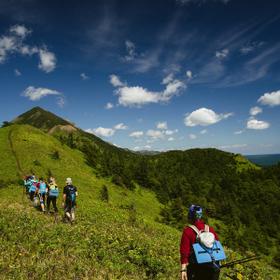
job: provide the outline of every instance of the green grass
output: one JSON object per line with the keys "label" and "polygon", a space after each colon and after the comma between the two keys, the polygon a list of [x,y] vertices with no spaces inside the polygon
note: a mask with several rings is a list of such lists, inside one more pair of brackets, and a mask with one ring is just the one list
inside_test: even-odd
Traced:
{"label": "green grass", "polygon": [[[84,155],[80,152],[63,145],[53,137],[29,126],[15,125],[0,130],[0,156],[2,160],[0,171],[0,180],[17,179],[17,172],[16,156],[23,174],[27,174],[33,171],[36,175],[46,177],[49,169],[56,178],[61,191],[66,177],[72,177],[74,184],[78,186],[78,197],[77,222],[72,226],[60,222],[63,212],[60,207],[57,221],[52,215],[44,215],[39,211],[32,207],[22,191],[22,187],[15,184],[0,188],[0,279],[7,279],[179,279],[179,245],[181,232],[173,228],[156,222],[161,206],[152,192],[138,187],[133,191],[113,185],[109,179],[97,178],[93,169],[86,165]],[[272,270],[263,260],[238,267],[245,279],[277,279],[276,270]],[[100,191],[105,184],[109,190],[109,203],[102,202],[100,198]],[[235,252],[227,249],[229,260],[242,257]],[[229,269],[222,272],[232,275],[236,275],[236,271]],[[8,138],[9,132],[12,137],[13,153]],[[52,155],[57,150],[60,159],[54,159]],[[61,194],[57,205],[61,206]],[[221,279],[229,279],[223,274]]]}
{"label": "green grass", "polygon": [[12,153],[8,138],[9,132],[10,132],[10,128],[8,126],[7,128],[3,128],[1,129],[0,138],[0,161],[1,165],[0,172],[0,179],[4,180],[5,182],[17,178],[17,168],[15,159]]}

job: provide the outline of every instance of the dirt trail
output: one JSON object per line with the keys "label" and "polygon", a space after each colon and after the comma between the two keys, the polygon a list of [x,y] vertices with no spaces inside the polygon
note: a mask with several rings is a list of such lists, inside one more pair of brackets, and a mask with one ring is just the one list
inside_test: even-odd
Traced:
{"label": "dirt trail", "polygon": [[19,177],[21,178],[23,174],[23,170],[22,169],[18,158],[15,151],[13,144],[12,138],[12,134],[13,130],[11,128],[8,134],[8,140],[10,145],[11,151],[13,155],[15,158],[17,166],[17,172]]}

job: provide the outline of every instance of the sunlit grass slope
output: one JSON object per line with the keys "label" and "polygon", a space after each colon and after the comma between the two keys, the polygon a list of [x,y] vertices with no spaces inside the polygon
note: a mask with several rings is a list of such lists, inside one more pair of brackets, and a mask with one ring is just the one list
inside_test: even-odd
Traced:
{"label": "sunlit grass slope", "polygon": [[[1,166],[0,180],[6,182],[6,186],[0,188],[0,279],[179,279],[179,243],[181,234],[178,230],[156,222],[161,206],[153,193],[139,187],[132,191],[114,185],[108,180],[96,177],[93,169],[86,165],[83,154],[64,145],[51,136],[29,126],[15,125],[0,130],[0,148]],[[63,212],[60,207],[57,220],[53,215],[44,215],[33,207],[25,196],[20,185],[9,183],[12,181],[16,182],[19,176],[33,172],[38,176],[47,176],[51,173],[56,178],[61,192],[66,177],[72,177],[79,192],[76,224],[72,226],[62,223],[61,219]],[[266,263],[258,262],[238,267],[245,279],[277,279]],[[109,203],[100,200],[100,190],[105,184],[109,191]],[[229,259],[241,257],[227,249]],[[233,269],[222,272],[232,276],[237,274]],[[221,279],[230,279],[223,274]],[[61,194],[58,202],[61,204]]]}
{"label": "sunlit grass slope", "polygon": [[[9,127],[1,129],[0,134],[1,143],[0,150],[0,157],[2,157],[0,179],[6,181],[7,178],[16,180],[18,172],[22,176],[33,173],[37,176],[46,178],[51,174],[55,177],[60,190],[62,191],[65,182],[65,178],[71,177],[74,183],[79,189],[80,201],[99,198],[101,188],[106,185],[109,190],[110,196],[110,203],[125,208],[133,203],[137,210],[149,217],[154,218],[158,216],[160,209],[160,203],[155,199],[155,195],[151,192],[137,187],[133,193],[124,188],[114,186],[110,181],[100,178],[96,178],[94,170],[86,164],[84,156],[80,151],[71,149],[67,145],[63,145],[55,138],[44,133],[37,129],[27,125],[14,125]],[[12,154],[8,137],[10,133],[14,151]],[[17,158],[20,166],[20,170],[18,170],[15,157]],[[54,157],[55,152],[58,157]]]}

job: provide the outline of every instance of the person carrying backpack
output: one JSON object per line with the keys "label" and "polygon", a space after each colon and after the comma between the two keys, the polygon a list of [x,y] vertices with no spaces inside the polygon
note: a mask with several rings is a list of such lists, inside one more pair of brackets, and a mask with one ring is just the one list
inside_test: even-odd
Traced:
{"label": "person carrying backpack", "polygon": [[29,181],[29,197],[32,202],[34,201],[35,196],[37,192],[37,186],[38,182],[35,177],[34,174]]}
{"label": "person carrying backpack", "polygon": [[32,183],[31,179],[32,181],[32,176],[25,176],[24,183],[26,195],[29,195],[29,189],[32,184]]}
{"label": "person carrying backpack", "polygon": [[66,186],[64,187],[63,194],[63,203],[65,214],[65,218],[66,218],[72,223],[75,219],[75,214],[76,198],[78,195],[77,188],[72,184],[72,180],[71,178],[67,178],[66,181]]}
{"label": "person carrying backpack", "polygon": [[38,192],[40,201],[40,205],[43,212],[45,213],[46,209],[45,211],[45,205],[47,189],[47,186],[43,178],[40,178],[39,181],[39,185],[38,183],[39,187]]}
{"label": "person carrying backpack", "polygon": [[59,194],[59,192],[58,187],[55,181],[55,178],[51,177],[49,181],[49,183],[47,187],[47,195],[48,193],[47,200],[47,210],[49,214],[50,208],[50,204],[52,203],[55,213],[59,212],[58,211],[56,203],[57,202],[57,198]]}
{"label": "person carrying backpack", "polygon": [[188,220],[192,224],[184,228],[181,240],[180,248],[181,262],[181,280],[215,280],[219,279],[220,268],[219,267],[219,260],[225,259],[225,256],[221,245],[220,245],[218,236],[212,227],[207,226],[202,219],[202,207],[195,205],[191,205],[188,214]]}

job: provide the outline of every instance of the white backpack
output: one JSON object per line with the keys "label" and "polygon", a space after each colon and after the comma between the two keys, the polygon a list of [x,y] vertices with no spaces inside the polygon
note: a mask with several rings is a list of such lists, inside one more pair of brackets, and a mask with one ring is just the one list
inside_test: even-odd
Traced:
{"label": "white backpack", "polygon": [[197,227],[193,225],[188,226],[193,229],[196,232],[197,236],[196,238],[197,242],[209,249],[213,248],[213,246],[215,242],[215,238],[214,234],[209,231],[209,226],[205,224],[205,225],[204,229],[199,231]]}

